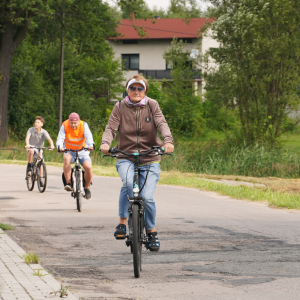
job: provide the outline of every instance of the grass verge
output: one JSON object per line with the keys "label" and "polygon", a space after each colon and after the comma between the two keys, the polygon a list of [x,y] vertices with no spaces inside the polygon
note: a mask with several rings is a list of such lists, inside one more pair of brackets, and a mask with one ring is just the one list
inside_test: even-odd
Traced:
{"label": "grass verge", "polygon": [[166,177],[160,179],[160,184],[164,184],[171,185],[198,188],[202,190],[219,192],[219,194],[229,196],[238,199],[242,199],[254,201],[260,201],[267,202],[270,206],[275,207],[293,209],[300,209],[300,195],[292,194],[280,191],[274,191],[269,188],[265,189],[261,188],[253,188],[241,185],[242,186],[232,186],[225,184],[208,181],[204,179],[192,177],[188,178],[184,177]]}
{"label": "grass verge", "polygon": [[[293,209],[300,209],[300,179],[285,179],[273,177],[262,178],[230,175],[212,175],[188,173],[184,173],[172,171],[161,171],[159,184],[197,188],[202,190],[219,192],[219,194],[229,196],[238,199],[242,199],[254,201],[260,201],[267,202],[270,206],[275,207]],[[265,185],[265,187],[232,186],[222,183],[218,183],[205,180],[206,179],[223,179],[239,181],[245,181],[253,183],[261,183]],[[100,166],[94,165],[93,170],[94,174],[100,176],[119,177],[115,167],[107,166]],[[26,165],[27,161],[5,160],[0,160],[0,163],[9,164],[19,164]],[[62,167],[62,163],[46,162],[47,165]]]}
{"label": "grass verge", "polygon": [[0,228],[3,230],[15,230],[15,227],[9,224],[6,224],[0,223]]}

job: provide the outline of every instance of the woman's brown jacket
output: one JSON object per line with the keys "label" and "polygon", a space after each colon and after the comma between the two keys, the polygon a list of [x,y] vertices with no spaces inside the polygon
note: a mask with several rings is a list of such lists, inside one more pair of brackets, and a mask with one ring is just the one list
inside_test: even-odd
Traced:
{"label": "woman's brown jacket", "polygon": [[[166,143],[173,143],[173,139],[168,125],[163,114],[162,113],[156,100],[147,97],[148,102],[145,106],[135,107],[128,104],[125,99],[115,104],[103,135],[101,145],[106,144],[110,145],[116,136],[117,131],[119,131],[118,138],[118,142],[116,148],[128,153],[141,152],[145,152],[149,150],[154,146],[162,146]],[[143,164],[160,160],[160,156],[148,157],[143,157]],[[158,131],[164,139],[163,143],[158,136]],[[130,160],[130,158],[125,158]]]}

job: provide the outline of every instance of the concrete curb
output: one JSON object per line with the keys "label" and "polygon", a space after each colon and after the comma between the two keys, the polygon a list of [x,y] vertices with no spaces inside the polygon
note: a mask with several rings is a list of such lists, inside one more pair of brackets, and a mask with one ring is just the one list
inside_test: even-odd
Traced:
{"label": "concrete curb", "polygon": [[[27,253],[20,247],[0,228],[0,299],[5,300],[23,300],[62,299],[54,293],[60,290],[61,284],[38,264],[27,265],[23,258]],[[64,299],[71,300],[79,300],[68,291],[68,296],[64,297]],[[39,275],[34,275],[35,273],[39,273]]]}

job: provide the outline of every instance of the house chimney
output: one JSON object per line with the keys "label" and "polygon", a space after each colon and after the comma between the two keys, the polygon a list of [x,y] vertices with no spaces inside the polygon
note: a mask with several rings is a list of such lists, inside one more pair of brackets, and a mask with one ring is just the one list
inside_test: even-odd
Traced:
{"label": "house chimney", "polygon": [[134,13],[132,11],[131,15],[131,19],[133,22],[134,18]]}

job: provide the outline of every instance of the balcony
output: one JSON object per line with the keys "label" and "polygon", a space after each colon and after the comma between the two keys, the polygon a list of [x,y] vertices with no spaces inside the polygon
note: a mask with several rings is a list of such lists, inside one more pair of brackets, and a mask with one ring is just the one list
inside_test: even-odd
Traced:
{"label": "balcony", "polygon": [[[165,79],[172,79],[171,76],[171,71],[170,69],[168,70],[139,70],[138,72],[143,74],[143,76],[147,78],[147,77],[151,77],[152,79],[156,79],[160,80]],[[199,70],[194,70],[195,75],[194,77],[195,81],[197,79],[201,79],[200,72]]]}

